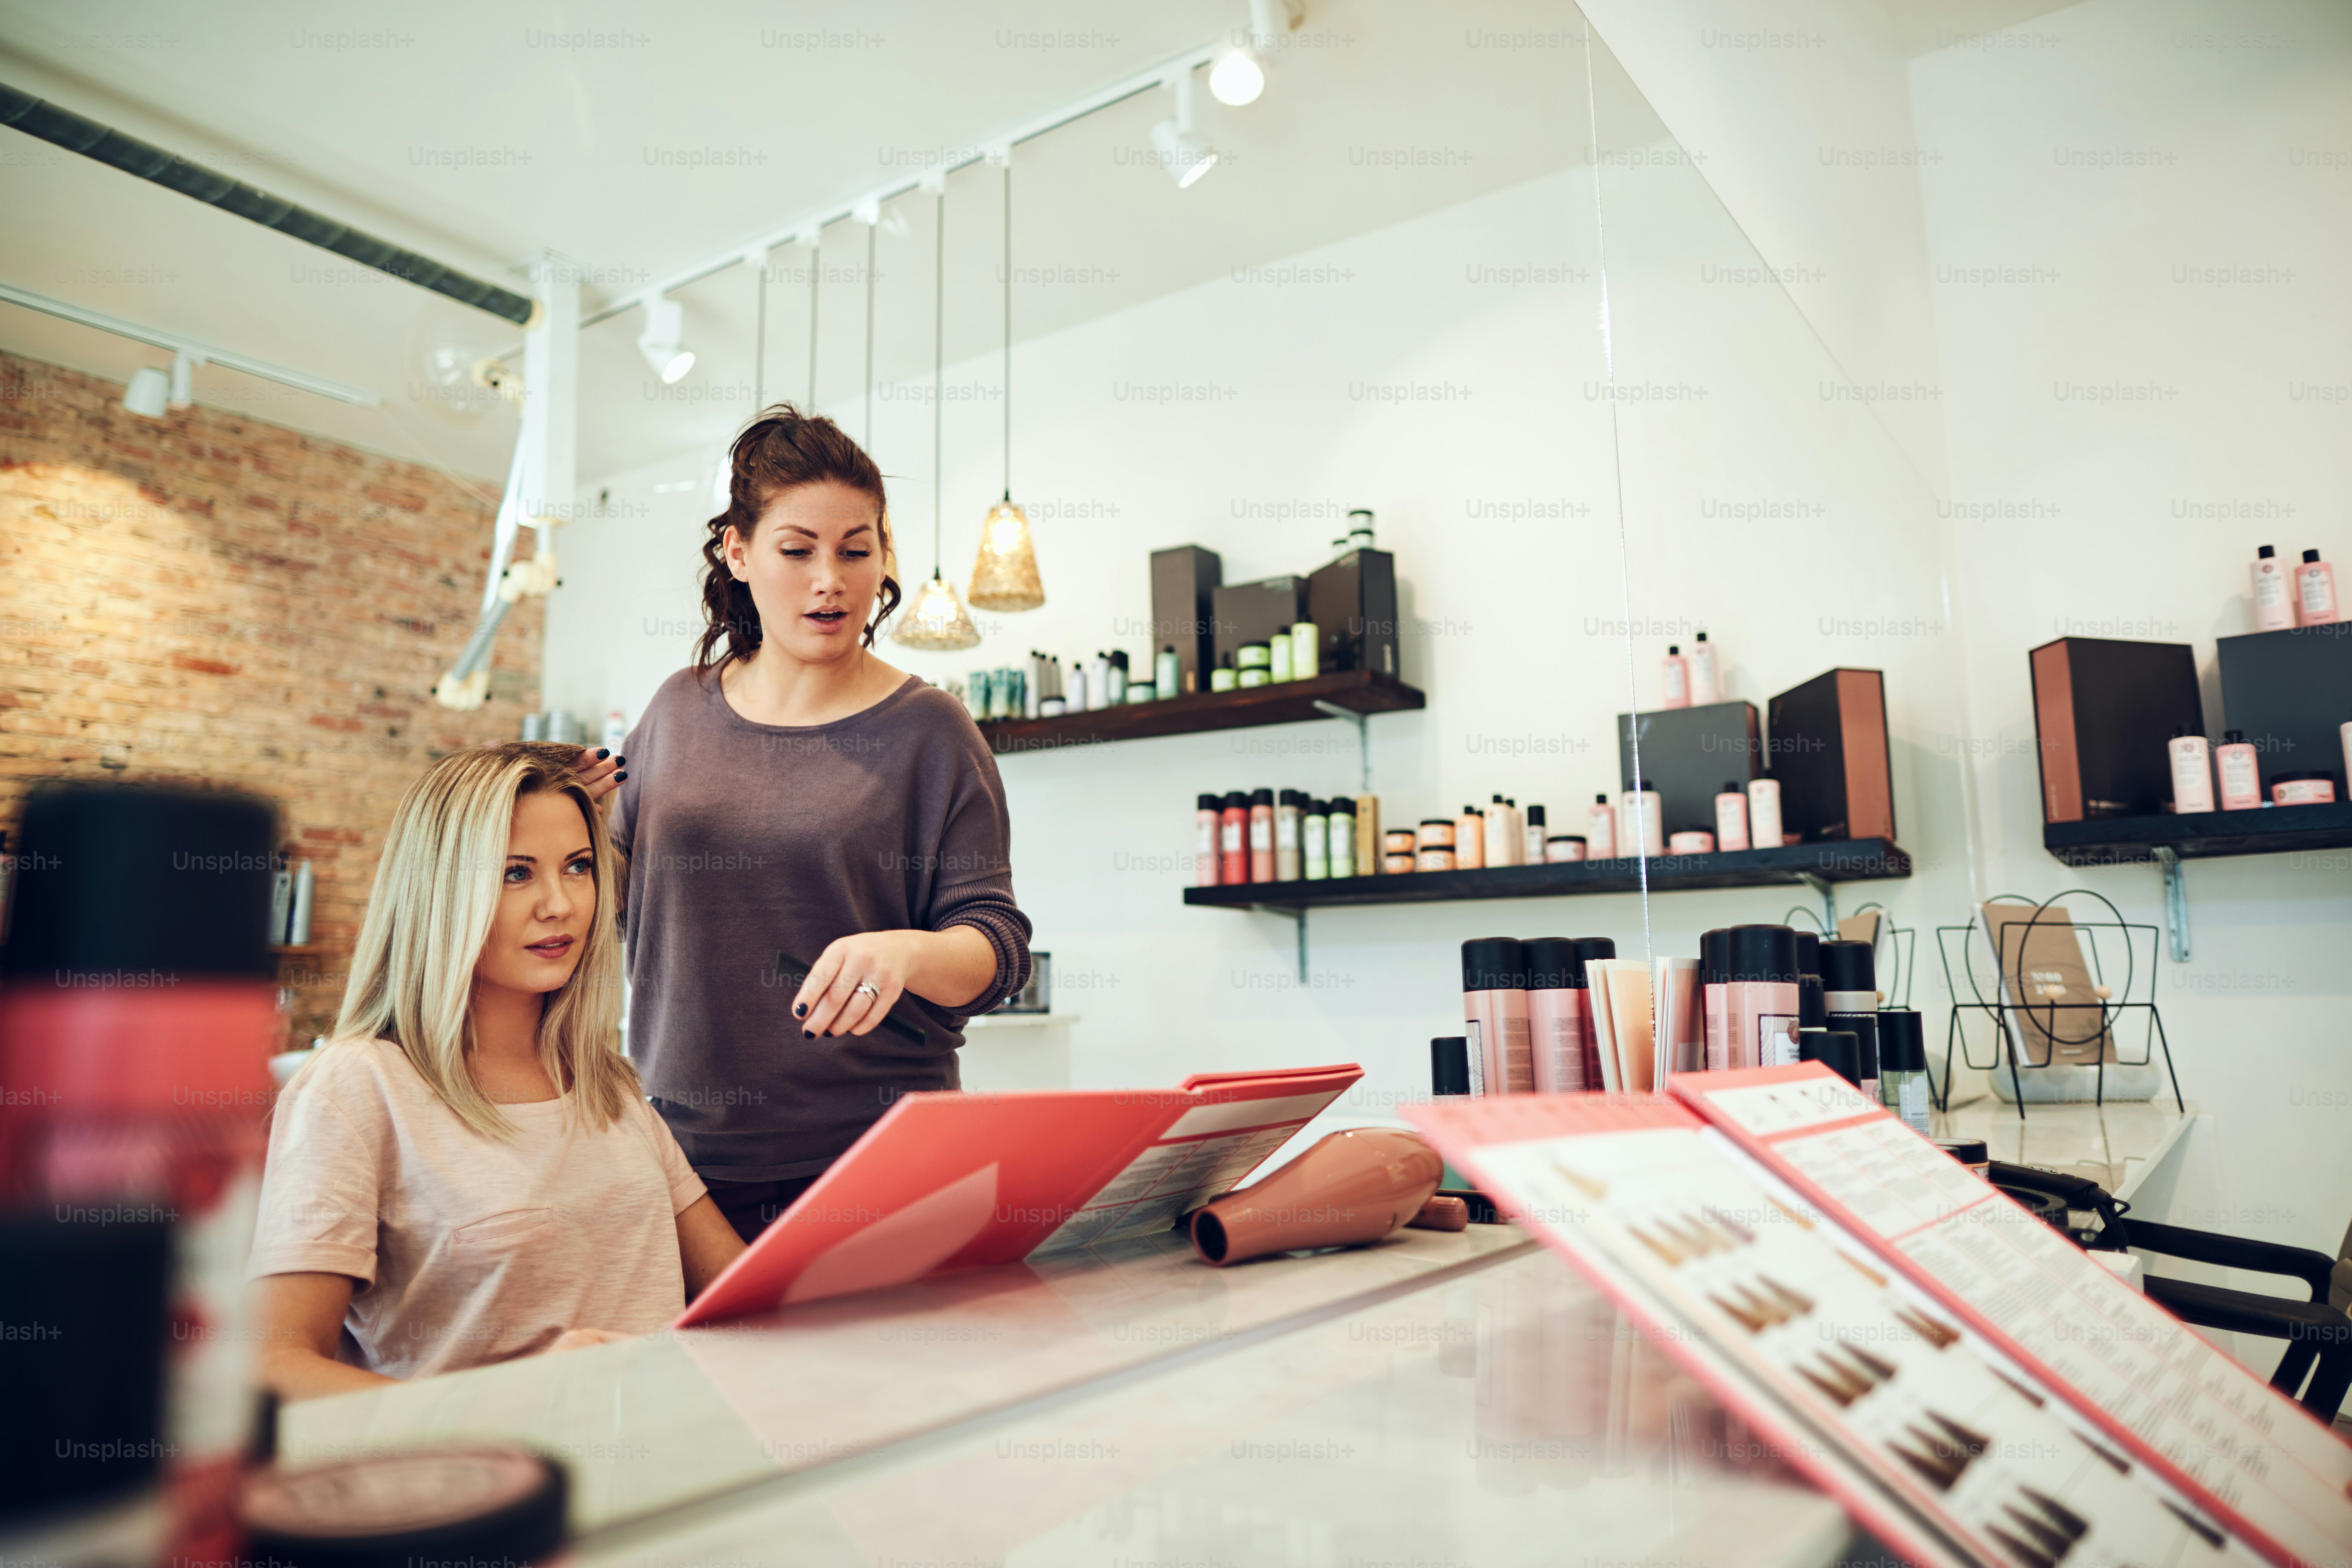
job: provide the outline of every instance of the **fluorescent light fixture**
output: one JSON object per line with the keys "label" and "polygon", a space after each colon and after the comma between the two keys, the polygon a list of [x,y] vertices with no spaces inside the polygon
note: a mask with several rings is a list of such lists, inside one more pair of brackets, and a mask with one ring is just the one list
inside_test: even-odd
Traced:
{"label": "fluorescent light fixture", "polygon": [[694,353],[683,347],[683,304],[667,297],[657,297],[646,302],[644,326],[636,343],[648,364],[665,384],[676,383],[690,371],[695,362]]}
{"label": "fluorescent light fixture", "polygon": [[135,415],[151,419],[161,419],[166,411],[171,383],[166,372],[158,367],[147,366],[138,370],[129,383],[122,399],[123,408]]}
{"label": "fluorescent light fixture", "polygon": [[1151,132],[1152,144],[1161,166],[1181,190],[1189,188],[1217,164],[1218,153],[1193,130],[1194,104],[1191,66],[1181,68],[1171,81],[1175,96],[1175,117],[1157,122]]}

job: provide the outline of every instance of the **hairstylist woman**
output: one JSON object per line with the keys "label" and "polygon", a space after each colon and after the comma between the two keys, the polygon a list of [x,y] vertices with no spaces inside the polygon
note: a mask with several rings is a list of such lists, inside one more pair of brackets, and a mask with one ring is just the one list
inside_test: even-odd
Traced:
{"label": "hairstylist woman", "polygon": [[[708,524],[703,589],[707,622],[695,661],[656,690],[618,759],[582,762],[599,781],[619,780],[609,814],[614,839],[625,856],[631,1052],[653,1102],[739,1233],[753,1237],[907,1091],[956,1089],[962,1024],[1027,983],[1029,924],[1012,900],[1007,805],[993,759],[961,702],[875,656],[875,630],[897,605],[883,479],[872,460],[832,422],[782,406],[770,409],[734,442],[729,508]],[[811,966],[805,984],[779,984],[779,954]],[[919,1042],[879,1026],[904,995],[899,1019],[920,1026]]]}

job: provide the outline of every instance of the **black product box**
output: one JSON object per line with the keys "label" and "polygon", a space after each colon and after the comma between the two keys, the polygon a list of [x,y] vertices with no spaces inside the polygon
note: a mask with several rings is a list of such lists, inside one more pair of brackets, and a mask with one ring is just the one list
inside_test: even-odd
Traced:
{"label": "black product box", "polygon": [[1370,549],[1352,550],[1307,575],[1306,618],[1318,626],[1318,674],[1363,669],[1392,677],[1399,675],[1397,589],[1392,552]]}
{"label": "black product box", "polygon": [[1276,577],[1251,583],[1218,585],[1213,589],[1213,649],[1216,661],[1239,666],[1238,649],[1248,643],[1269,643],[1305,617],[1307,579],[1294,575]]}
{"label": "black product box", "polygon": [[1780,784],[1783,834],[1801,842],[1895,837],[1890,753],[1882,671],[1839,668],[1770,698],[1768,704],[1768,772]]}
{"label": "black product box", "polygon": [[2168,743],[2184,724],[2205,735],[2194,656],[2189,645],[2066,637],[2030,650],[2045,823],[2160,814],[2172,798]]}
{"label": "black product box", "polygon": [[[1628,792],[1643,786],[1659,793],[1664,834],[1692,830],[1716,831],[1715,799],[1727,781],[1741,786],[1762,773],[1758,714],[1753,703],[1735,701],[1617,715],[1622,788]],[[1637,783],[1633,752],[1636,734],[1639,738],[1641,783]]]}
{"label": "black product box", "polygon": [[2334,780],[2337,801],[2347,800],[2346,762],[2339,726],[2352,720],[2352,623],[2342,622],[2217,639],[2223,729],[2239,731],[2255,749],[2265,800],[2274,774],[2327,773]]}
{"label": "black product box", "polygon": [[1213,595],[1222,581],[1220,556],[1194,544],[1153,552],[1150,557],[1152,622],[1151,654],[1173,645],[1178,659],[1180,692],[1209,690],[1208,671],[1215,663]]}

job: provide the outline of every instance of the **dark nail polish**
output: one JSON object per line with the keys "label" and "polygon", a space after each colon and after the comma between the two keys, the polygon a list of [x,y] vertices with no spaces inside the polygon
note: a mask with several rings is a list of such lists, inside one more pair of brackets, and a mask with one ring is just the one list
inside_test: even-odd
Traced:
{"label": "dark nail polish", "polygon": [[816,1037],[814,1032],[803,1029],[803,1036],[804,1040],[812,1040]]}
{"label": "dark nail polish", "polygon": [[600,749],[595,753],[596,760],[603,760],[610,756],[609,749]]}
{"label": "dark nail polish", "polygon": [[803,1018],[806,1016],[808,1009],[806,1004],[796,1004],[793,1009],[793,1016],[797,1018]]}
{"label": "dark nail polish", "polygon": [[624,756],[615,756],[614,760],[616,767],[625,767],[627,759]]}
{"label": "dark nail polish", "polygon": [[629,776],[625,771],[617,773],[614,775],[615,783],[625,781]]}

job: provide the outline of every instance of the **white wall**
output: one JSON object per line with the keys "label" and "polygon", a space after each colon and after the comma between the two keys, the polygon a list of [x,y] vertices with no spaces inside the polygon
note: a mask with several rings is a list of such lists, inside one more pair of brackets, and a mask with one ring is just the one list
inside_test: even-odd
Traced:
{"label": "white wall", "polygon": [[[1922,173],[1970,636],[1969,752],[1977,758],[1994,890],[2042,894],[2077,885],[2105,892],[2133,920],[2161,921],[2160,879],[2153,866],[2067,871],[2043,852],[2025,649],[2070,632],[2192,644],[2206,679],[2208,730],[2222,730],[2213,639],[2250,630],[2247,566],[2266,542],[2291,562],[2310,545],[2340,561],[2352,547],[2347,374],[2352,345],[2352,13],[2338,4],[2092,0],[1976,46],[1927,56],[1911,71],[1919,141],[1947,154]],[[2158,995],[2186,1092],[2215,1113],[2229,1209],[2203,1218],[2217,1228],[2334,1250],[2352,1213],[2352,1031],[2346,1020],[2352,855],[2336,852],[2195,861],[2188,868],[2192,960],[2163,967]]]}
{"label": "white wall", "polygon": [[[1885,536],[1877,508],[1901,459],[1847,408],[1775,411],[1784,384],[1811,397],[1817,352],[1794,311],[1756,314],[1746,291],[1711,289],[1715,321],[1694,338],[1705,364],[1621,353],[1619,378],[1707,378],[1706,459],[1675,448],[1673,427],[1628,405],[1625,440],[1635,549],[1621,554],[1612,426],[1601,353],[1590,169],[1577,168],[1292,260],[1293,271],[1207,284],[1022,347],[1016,363],[1015,493],[1031,508],[1050,603],[1028,616],[980,616],[988,640],[966,656],[885,655],[938,681],[1044,648],[1074,658],[1110,646],[1144,655],[1149,550],[1190,541],[1220,552],[1230,582],[1315,565],[1351,506],[1371,506],[1403,580],[1403,676],[1430,695],[1428,710],[1371,721],[1373,784],[1391,822],[1452,812],[1499,792],[1566,816],[1616,782],[1612,715],[1656,701],[1656,658],[1700,624],[1727,649],[1732,694],[1757,700],[1841,662],[1890,668],[1906,837],[1933,854],[1945,833],[1914,786],[1918,737],[1931,733],[1932,644],[1813,629],[1824,604],[1895,618],[1933,614],[1937,586],[1924,540]],[[1634,896],[1319,911],[1310,922],[1310,973],[1302,987],[1287,920],[1181,905],[1196,793],[1265,786],[1351,792],[1360,763],[1353,731],[1330,722],[1001,758],[1013,806],[1016,890],[1056,965],[1056,1008],[1075,1012],[1073,1074],[1079,1084],[1159,1084],[1214,1068],[1359,1059],[1371,1073],[1351,1109],[1370,1112],[1425,1093],[1428,1038],[1460,1031],[1458,942],[1480,934],[1610,934],[1629,955],[1645,951],[1642,905]],[[636,707],[683,656],[706,469],[690,462],[616,480],[614,505],[647,504],[647,519],[573,525],[550,641],[550,699],[586,710]],[[963,578],[998,475],[993,407],[950,405],[945,561]],[[893,395],[877,432],[908,576],[928,569],[929,411]],[[1691,953],[1703,926],[1779,917],[1809,896],[1794,889],[1679,895],[1654,901],[1655,952]],[[1702,512],[1702,507],[1793,489],[1832,506],[1803,538]],[[1678,216],[1675,243],[1740,264],[1737,233]],[[1881,896],[1925,919],[1924,880],[1849,889],[1847,900]],[[1619,196],[1658,205],[1661,230],[1688,193],[1650,185]],[[994,380],[984,362],[949,368],[949,384]],[[692,496],[639,497],[636,491],[693,477]],[[1868,461],[1800,454],[1859,442]]]}

